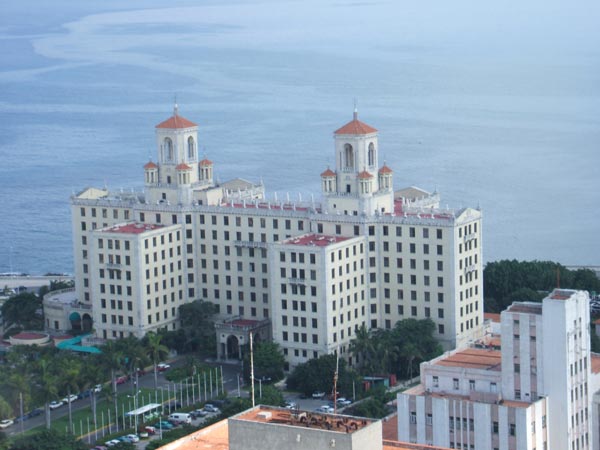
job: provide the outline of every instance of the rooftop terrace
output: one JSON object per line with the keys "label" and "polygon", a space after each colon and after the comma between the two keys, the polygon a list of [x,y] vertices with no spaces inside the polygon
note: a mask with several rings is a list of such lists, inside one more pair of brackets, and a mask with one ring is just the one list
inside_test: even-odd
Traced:
{"label": "rooftop terrace", "polygon": [[454,353],[446,357],[441,358],[434,363],[434,365],[453,367],[472,368],[484,370],[501,371],[501,352],[497,350],[485,349],[469,348],[464,350]]}
{"label": "rooftop terrace", "polygon": [[282,242],[285,244],[297,245],[302,246],[314,246],[325,247],[329,245],[337,243],[342,242],[349,239],[348,237],[338,236],[330,236],[324,235],[311,234],[302,236],[288,239]]}
{"label": "rooftop terrace", "polygon": [[104,232],[114,233],[133,234],[140,234],[145,232],[163,228],[163,225],[159,225],[143,223],[130,223],[128,224],[122,224],[107,228],[103,229]]}
{"label": "rooftop terrace", "polygon": [[373,420],[364,418],[302,411],[293,411],[282,408],[277,408],[260,405],[259,407],[248,410],[235,417],[238,420],[276,424],[300,427],[304,429],[309,428],[326,430],[331,432],[350,433],[359,430],[372,423]]}

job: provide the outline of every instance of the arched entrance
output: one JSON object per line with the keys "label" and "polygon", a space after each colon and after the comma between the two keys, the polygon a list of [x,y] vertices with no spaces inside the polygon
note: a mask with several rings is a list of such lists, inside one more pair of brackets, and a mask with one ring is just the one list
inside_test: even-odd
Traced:
{"label": "arched entrance", "polygon": [[239,342],[237,337],[233,335],[229,335],[227,339],[227,349],[226,354],[228,358],[232,358],[239,359],[240,355]]}
{"label": "arched entrance", "polygon": [[84,313],[82,319],[81,324],[84,332],[90,332],[92,329],[93,321],[90,315],[86,313]]}
{"label": "arched entrance", "polygon": [[69,316],[69,320],[71,323],[71,329],[75,331],[81,331],[81,329],[82,323],[80,314],[77,312],[72,312]]}

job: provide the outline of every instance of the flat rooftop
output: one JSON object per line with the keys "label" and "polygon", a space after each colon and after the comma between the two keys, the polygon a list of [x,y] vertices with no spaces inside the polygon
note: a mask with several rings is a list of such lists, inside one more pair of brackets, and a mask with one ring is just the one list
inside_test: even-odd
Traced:
{"label": "flat rooftop", "polygon": [[555,300],[567,300],[571,298],[571,297],[577,292],[573,290],[555,289],[554,289],[551,294],[546,298],[549,298]]}
{"label": "flat rooftop", "polygon": [[524,302],[515,302],[505,310],[508,312],[524,313],[542,315],[542,303]]}
{"label": "flat rooftop", "polygon": [[283,408],[278,408],[260,405],[255,408],[251,409],[231,418],[231,419],[255,422],[294,426],[302,428],[322,429],[331,432],[352,433],[376,421],[371,419],[348,416],[302,411],[294,411]]}
{"label": "flat rooftop", "polygon": [[101,231],[111,233],[136,234],[140,234],[145,232],[154,230],[159,229],[164,227],[163,225],[159,225],[142,223],[130,223],[128,224],[116,225],[112,227],[106,228]]}
{"label": "flat rooftop", "polygon": [[500,371],[501,369],[501,351],[497,350],[487,349],[469,348],[452,354],[435,362],[434,365],[452,367],[475,368],[474,369]]}
{"label": "flat rooftop", "polygon": [[313,234],[301,236],[300,237],[287,239],[282,242],[285,244],[303,246],[314,246],[325,247],[329,245],[345,241],[351,238],[348,237],[338,236],[333,236]]}

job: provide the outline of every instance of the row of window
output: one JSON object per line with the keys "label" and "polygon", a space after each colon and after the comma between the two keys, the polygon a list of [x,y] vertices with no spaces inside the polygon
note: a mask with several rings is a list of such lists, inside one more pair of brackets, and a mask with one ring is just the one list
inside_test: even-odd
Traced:
{"label": "row of window", "polygon": [[[118,220],[121,218],[120,215],[121,210],[117,209],[112,209],[112,219]],[[123,212],[122,219],[125,220],[130,220],[130,212],[127,208],[121,211]],[[102,218],[108,218],[109,213],[107,208],[101,208],[101,214]],[[91,217],[97,217],[97,208],[94,207],[90,209],[90,213]],[[85,207],[80,207],[80,217],[86,217],[86,211]]]}

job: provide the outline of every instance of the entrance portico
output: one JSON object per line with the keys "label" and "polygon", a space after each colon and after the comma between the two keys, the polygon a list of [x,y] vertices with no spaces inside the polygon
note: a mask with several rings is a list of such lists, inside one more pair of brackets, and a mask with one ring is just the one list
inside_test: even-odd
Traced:
{"label": "entrance portico", "polygon": [[241,360],[243,356],[242,348],[250,344],[250,333],[252,333],[254,343],[271,339],[270,326],[270,320],[256,320],[242,319],[238,316],[215,324],[217,339],[217,357],[219,361],[233,359]]}

